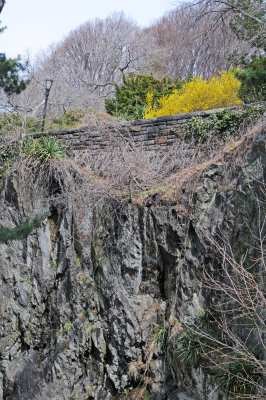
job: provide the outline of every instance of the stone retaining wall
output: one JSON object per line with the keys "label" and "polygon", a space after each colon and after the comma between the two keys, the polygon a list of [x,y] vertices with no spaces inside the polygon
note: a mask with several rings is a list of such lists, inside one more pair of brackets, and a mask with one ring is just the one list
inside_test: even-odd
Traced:
{"label": "stone retaining wall", "polygon": [[[181,129],[186,126],[189,121],[192,117],[201,117],[205,119],[209,118],[212,114],[222,111],[226,109],[217,109],[176,115],[144,120],[130,121],[119,121],[111,125],[101,123],[98,125],[84,126],[67,130],[53,131],[44,133],[44,136],[52,136],[65,141],[71,151],[84,151],[88,150],[93,151],[104,149],[117,138],[123,139],[136,146],[141,146],[146,151],[161,151],[175,142]],[[242,109],[249,106],[245,105],[244,106],[227,108],[226,110],[233,110]],[[10,138],[5,137],[4,139],[0,139],[0,145],[4,145]],[[38,138],[42,137],[41,133],[37,133],[29,136],[34,138]],[[252,105],[264,103],[253,103]]]}
{"label": "stone retaining wall", "polygon": [[[144,150],[149,151],[164,150],[162,149],[174,143],[177,139],[180,128],[185,127],[189,120],[193,117],[201,117],[205,120],[213,114],[221,111],[225,109],[218,110],[212,110],[196,112],[156,118],[152,119],[123,122],[118,122],[117,125],[87,126],[66,130],[48,132],[43,135],[48,136],[52,136],[70,143],[70,149],[75,150],[84,150],[89,149],[93,151],[106,148],[114,138],[122,138],[136,146],[142,146]],[[231,107],[227,110],[240,109],[242,107]],[[33,137],[38,138],[42,134],[34,134]]]}

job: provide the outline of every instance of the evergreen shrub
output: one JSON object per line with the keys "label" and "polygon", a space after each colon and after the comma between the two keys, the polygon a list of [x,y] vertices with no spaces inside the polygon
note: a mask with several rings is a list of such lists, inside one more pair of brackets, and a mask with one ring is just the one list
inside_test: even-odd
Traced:
{"label": "evergreen shrub", "polygon": [[128,76],[123,75],[123,81],[121,85],[115,84],[115,99],[105,99],[105,107],[107,112],[111,115],[129,120],[134,120],[144,118],[146,99],[148,93],[152,91],[152,102],[156,103],[158,99],[165,95],[170,95],[176,89],[180,89],[184,82],[177,79],[173,80],[165,77],[161,80],[156,79],[151,75],[137,75],[131,74]]}
{"label": "evergreen shrub", "polygon": [[4,226],[0,226],[0,242],[4,242],[4,243],[10,240],[19,240],[24,239],[35,229],[39,228],[44,220],[49,214],[50,213],[43,213],[45,214],[37,215],[31,219],[30,218],[26,218],[26,220],[19,225],[14,228],[9,228]]}
{"label": "evergreen shrub", "polygon": [[241,85],[239,90],[239,94],[246,104],[247,103],[259,101],[266,101],[266,57],[253,55],[249,61],[242,60],[243,68],[235,71],[236,77],[241,81]]}

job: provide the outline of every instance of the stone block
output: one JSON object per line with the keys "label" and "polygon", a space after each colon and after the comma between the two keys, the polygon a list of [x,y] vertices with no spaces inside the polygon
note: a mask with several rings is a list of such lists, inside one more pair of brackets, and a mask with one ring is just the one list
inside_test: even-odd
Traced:
{"label": "stone block", "polygon": [[167,136],[159,136],[161,137],[156,137],[155,139],[155,143],[158,144],[162,144],[167,142]]}
{"label": "stone block", "polygon": [[134,132],[140,132],[142,129],[142,125],[138,125],[136,126],[131,126],[130,129],[130,133],[131,131]]}

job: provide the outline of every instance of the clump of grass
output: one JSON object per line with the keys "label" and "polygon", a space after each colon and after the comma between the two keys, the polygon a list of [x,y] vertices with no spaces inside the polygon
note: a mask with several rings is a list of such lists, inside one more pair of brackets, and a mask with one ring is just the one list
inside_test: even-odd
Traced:
{"label": "clump of grass", "polygon": [[41,163],[44,163],[51,159],[65,159],[65,150],[64,145],[61,141],[56,139],[53,137],[46,137],[40,140],[32,139],[26,139],[23,144],[22,149],[22,153],[24,153],[27,158],[32,159]]}
{"label": "clump of grass", "polygon": [[167,329],[165,325],[163,324],[161,325],[157,325],[155,331],[155,344],[158,349],[163,350],[166,344],[167,336]]}
{"label": "clump of grass", "polygon": [[65,329],[68,333],[70,330],[72,325],[70,321],[67,321],[65,324]]}
{"label": "clump of grass", "polygon": [[25,283],[27,283],[32,286],[33,284],[31,280],[24,278],[21,277],[20,280],[20,282]]}

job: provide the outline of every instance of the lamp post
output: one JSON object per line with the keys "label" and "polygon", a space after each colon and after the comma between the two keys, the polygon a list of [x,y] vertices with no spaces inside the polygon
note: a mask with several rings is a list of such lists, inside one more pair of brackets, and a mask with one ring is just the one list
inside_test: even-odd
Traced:
{"label": "lamp post", "polygon": [[46,115],[48,99],[50,90],[52,86],[53,82],[53,79],[48,78],[46,79],[45,80],[45,100],[43,113],[43,117],[41,129],[41,134],[45,133],[44,132],[44,128]]}

